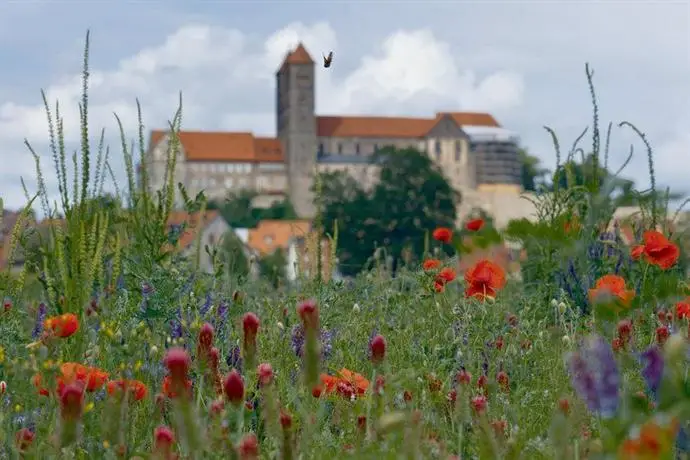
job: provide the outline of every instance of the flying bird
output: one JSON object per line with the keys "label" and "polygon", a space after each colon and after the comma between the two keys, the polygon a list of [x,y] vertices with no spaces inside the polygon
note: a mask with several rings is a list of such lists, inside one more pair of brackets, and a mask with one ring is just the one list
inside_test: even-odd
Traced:
{"label": "flying bird", "polygon": [[324,61],[324,66],[325,68],[329,68],[331,65],[333,57],[333,51],[330,51],[328,55],[328,56],[323,55]]}

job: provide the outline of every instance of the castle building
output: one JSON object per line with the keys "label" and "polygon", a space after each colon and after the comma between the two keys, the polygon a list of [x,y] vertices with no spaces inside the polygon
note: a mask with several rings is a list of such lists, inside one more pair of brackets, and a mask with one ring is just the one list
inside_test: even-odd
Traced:
{"label": "castle building", "polygon": [[[203,189],[210,199],[223,199],[230,190],[251,189],[258,193],[256,206],[266,206],[277,199],[288,196],[300,217],[311,218],[315,211],[311,189],[315,171],[347,171],[365,187],[371,187],[378,178],[378,166],[371,161],[373,153],[386,146],[412,147],[427,153],[439,166],[451,185],[458,191],[474,193],[474,202],[481,202],[484,195],[515,196],[521,193],[521,165],[518,154],[518,137],[505,129],[489,114],[457,112],[439,113],[427,118],[359,116],[317,116],[315,112],[315,63],[303,45],[299,45],[287,54],[276,75],[276,137],[260,137],[248,132],[219,132],[183,131],[179,132],[180,148],[175,173],[175,183],[182,182],[192,196]],[[166,155],[170,134],[164,131],[152,131],[147,164],[152,188],[160,188],[164,181]]]}

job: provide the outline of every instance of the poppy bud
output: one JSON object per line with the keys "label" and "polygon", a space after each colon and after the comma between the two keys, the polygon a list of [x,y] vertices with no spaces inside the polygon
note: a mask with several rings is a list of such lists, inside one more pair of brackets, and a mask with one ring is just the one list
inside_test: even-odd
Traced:
{"label": "poppy bud", "polygon": [[370,344],[371,358],[374,363],[380,363],[384,360],[386,351],[386,342],[385,338],[381,335],[376,335],[372,340]]}

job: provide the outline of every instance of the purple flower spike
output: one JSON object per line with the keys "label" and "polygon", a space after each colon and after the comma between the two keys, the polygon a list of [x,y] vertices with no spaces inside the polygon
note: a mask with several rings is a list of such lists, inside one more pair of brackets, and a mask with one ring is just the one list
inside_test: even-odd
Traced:
{"label": "purple flower spike", "polygon": [[660,348],[654,345],[641,354],[641,359],[644,365],[642,371],[642,375],[647,386],[652,395],[655,397],[660,386],[664,369],[664,361]]}
{"label": "purple flower spike", "polygon": [[586,340],[580,351],[572,354],[569,358],[569,365],[573,388],[584,401],[592,412],[596,412],[605,418],[611,417],[617,412],[619,401],[619,390],[620,378],[616,361],[613,352],[609,343],[599,336],[592,336]]}

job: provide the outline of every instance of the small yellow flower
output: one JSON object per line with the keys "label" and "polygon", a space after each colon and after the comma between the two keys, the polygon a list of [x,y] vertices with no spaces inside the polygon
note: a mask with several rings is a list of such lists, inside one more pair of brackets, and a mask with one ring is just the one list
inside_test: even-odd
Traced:
{"label": "small yellow flower", "polygon": [[22,408],[22,406],[18,404],[14,407],[15,412],[21,412]]}
{"label": "small yellow flower", "polygon": [[141,368],[143,364],[141,360],[138,360],[135,364],[135,368],[134,366],[135,371],[139,371]]}
{"label": "small yellow flower", "polygon": [[125,363],[120,363],[119,368],[121,370],[125,370],[126,366],[125,367]]}
{"label": "small yellow flower", "polygon": [[90,412],[94,407],[94,403],[92,402],[90,402],[85,406],[84,411],[86,413]]}
{"label": "small yellow flower", "polygon": [[0,364],[2,364],[4,362],[5,358],[5,352],[4,348],[0,346]]}
{"label": "small yellow flower", "polygon": [[104,449],[108,449],[110,448],[110,444],[106,439],[105,441],[104,439],[103,444]]}

